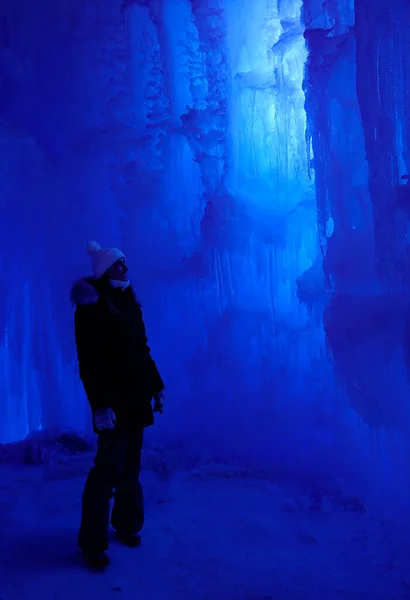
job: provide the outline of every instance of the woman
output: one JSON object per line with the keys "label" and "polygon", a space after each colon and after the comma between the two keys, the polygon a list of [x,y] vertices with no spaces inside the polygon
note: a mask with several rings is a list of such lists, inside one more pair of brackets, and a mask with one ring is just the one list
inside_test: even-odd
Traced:
{"label": "woman", "polygon": [[90,567],[106,567],[110,561],[107,554],[110,513],[110,499],[114,497],[111,523],[121,541],[129,547],[140,545],[140,533],[144,522],[143,494],[139,479],[144,427],[154,424],[152,402],[154,398],[154,411],[162,413],[164,384],[148,347],[142,312],[129,281],[125,255],[117,248],[102,248],[94,242],[89,242],[88,247],[92,262],[93,276],[76,282],[72,289],[71,298],[75,308],[75,333],[80,376],[92,410],[94,431],[99,435],[95,463],[88,476],[83,493],[82,516],[78,544]]}

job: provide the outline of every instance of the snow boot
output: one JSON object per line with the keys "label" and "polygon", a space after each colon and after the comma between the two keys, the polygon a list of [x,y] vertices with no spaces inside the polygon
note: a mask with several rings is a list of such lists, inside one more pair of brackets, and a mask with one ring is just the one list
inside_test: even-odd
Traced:
{"label": "snow boot", "polygon": [[141,537],[138,533],[134,534],[126,534],[119,532],[117,532],[117,536],[120,542],[124,545],[131,548],[140,546],[141,544]]}
{"label": "snow boot", "polygon": [[89,568],[95,570],[102,570],[106,568],[110,563],[110,558],[106,552],[94,553],[87,552],[83,552],[83,556]]}

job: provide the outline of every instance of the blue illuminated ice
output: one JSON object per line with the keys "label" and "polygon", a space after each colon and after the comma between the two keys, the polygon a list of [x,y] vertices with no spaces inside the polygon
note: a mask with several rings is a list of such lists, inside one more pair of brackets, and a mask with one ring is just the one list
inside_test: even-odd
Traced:
{"label": "blue illuminated ice", "polygon": [[[166,584],[176,600],[194,597],[200,589],[204,598],[323,597],[384,599],[406,593],[406,540],[409,487],[410,359],[409,276],[409,156],[409,13],[406,0],[348,0],[66,0],[58,2],[15,0],[0,5],[0,442],[12,442],[38,432],[20,445],[0,446],[0,458],[51,447],[55,460],[41,470],[1,466],[0,523],[5,542],[0,550],[0,564],[8,567],[7,578],[0,575],[0,597],[24,598],[30,585],[39,598],[84,594],[84,579],[66,566],[66,552],[75,542],[84,457],[56,455],[56,431],[70,429],[91,435],[89,408],[78,375],[69,292],[73,280],[90,273],[85,243],[90,239],[125,249],[132,280],[143,309],[150,345],[166,384],[165,414],[147,434],[145,455],[150,534],[137,571],[130,554],[114,566],[115,592],[139,589],[144,597],[160,598]],[[105,596],[107,579],[91,584]]]}
{"label": "blue illuminated ice", "polygon": [[[133,282],[143,306],[150,343],[167,385],[169,414],[150,435],[184,446],[197,456],[286,464],[288,472],[324,472],[343,468],[354,474],[370,459],[377,472],[377,455],[357,424],[358,417],[372,440],[373,425],[400,428],[407,420],[407,386],[399,332],[404,303],[395,304],[399,282],[405,279],[405,218],[391,216],[388,191],[376,177],[398,152],[400,169],[404,169],[406,153],[404,128],[391,140],[393,108],[380,123],[366,107],[368,78],[356,76],[367,60],[359,28],[354,29],[353,3],[287,0],[238,0],[90,3],[78,13],[59,3],[46,13],[30,8],[25,0],[7,5],[2,54],[3,84],[10,92],[0,99],[2,171],[0,314],[0,396],[4,413],[0,425],[0,439],[5,442],[23,438],[30,430],[69,426],[81,430],[89,428],[89,410],[78,378],[68,291],[72,280],[89,272],[85,243],[90,239],[122,247],[128,256]],[[372,361],[350,361],[356,350],[340,343],[342,333],[369,332],[381,318],[389,335],[373,343],[360,337],[361,351],[373,347]],[[374,385],[369,364],[382,374],[386,347],[395,350],[388,378]],[[389,148],[383,156],[371,151],[374,127]],[[392,411],[385,391],[395,389]],[[396,110],[405,115],[403,99]],[[355,5],[361,23],[361,3]]]}

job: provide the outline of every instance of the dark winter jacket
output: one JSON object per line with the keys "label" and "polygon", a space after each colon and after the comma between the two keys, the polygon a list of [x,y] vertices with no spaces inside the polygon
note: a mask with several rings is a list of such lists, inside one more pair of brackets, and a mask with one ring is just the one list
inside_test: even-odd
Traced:
{"label": "dark winter jacket", "polygon": [[75,307],[75,334],[80,374],[92,411],[103,408],[112,408],[117,418],[117,429],[136,429],[153,424],[152,398],[164,389],[164,384],[148,347],[146,333],[141,308],[130,285],[126,290],[114,289],[108,281],[86,278],[75,283],[71,292],[71,299]]}

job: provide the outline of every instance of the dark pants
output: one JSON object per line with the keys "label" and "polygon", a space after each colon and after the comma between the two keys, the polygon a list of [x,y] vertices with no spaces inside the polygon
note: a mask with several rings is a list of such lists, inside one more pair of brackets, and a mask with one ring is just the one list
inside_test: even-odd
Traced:
{"label": "dark pants", "polygon": [[114,496],[114,504],[111,517],[111,523],[114,529],[120,534],[135,534],[142,530],[144,522],[143,492],[139,479],[141,464],[141,455],[143,440],[143,429],[131,434],[124,434],[114,430],[100,432],[98,436],[98,443],[94,466],[90,471],[84,488],[82,504],[82,516],[78,542],[79,548],[85,552],[98,553],[107,549],[109,544],[108,535],[110,516],[110,501]]}

